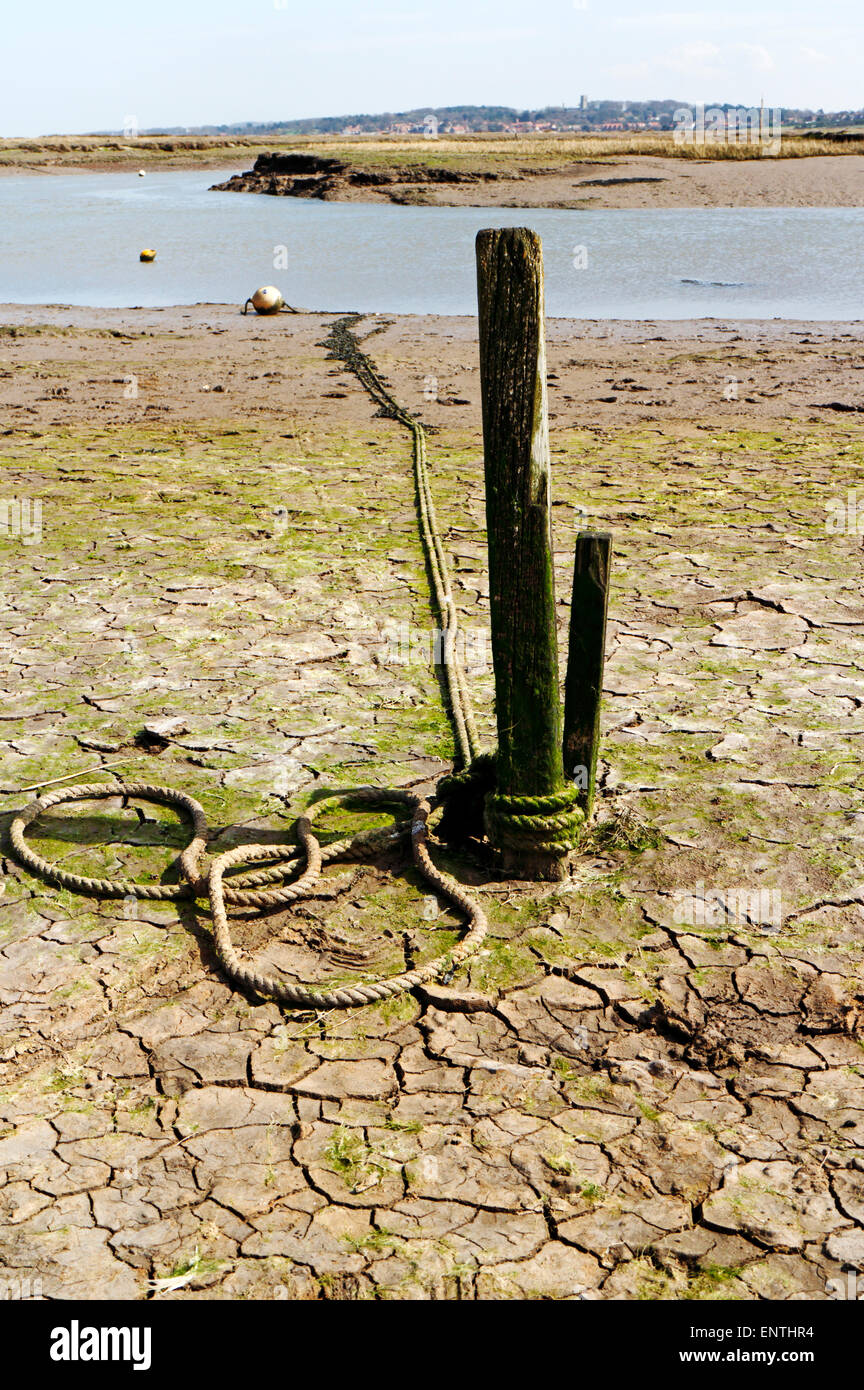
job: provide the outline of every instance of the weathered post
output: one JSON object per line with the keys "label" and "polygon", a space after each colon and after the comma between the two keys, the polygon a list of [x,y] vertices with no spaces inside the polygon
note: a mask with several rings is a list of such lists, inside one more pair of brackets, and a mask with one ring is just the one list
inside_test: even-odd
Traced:
{"label": "weathered post", "polygon": [[564,777],[550,514],[550,460],[548,436],[542,250],[539,236],[526,228],[481,230],[476,241],[478,285],[480,361],[490,588],[490,611],[498,738],[495,792],[486,795],[485,830],[505,869],[526,878],[562,879],[582,814]]}
{"label": "weathered post", "polygon": [[581,532],[577,537],[575,554],[567,669],[565,688],[563,754],[565,776],[575,782],[583,791],[586,814],[590,814],[595,790],[603,678],[611,553],[611,538],[609,534]]}

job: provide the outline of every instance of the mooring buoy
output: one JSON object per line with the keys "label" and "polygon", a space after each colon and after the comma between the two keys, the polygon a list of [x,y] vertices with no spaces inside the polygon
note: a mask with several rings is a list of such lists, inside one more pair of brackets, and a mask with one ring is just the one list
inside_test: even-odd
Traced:
{"label": "mooring buoy", "polygon": [[145,248],[140,253],[139,258],[141,262],[151,262],[155,260],[157,254],[155,249],[149,248]]}
{"label": "mooring buoy", "polygon": [[280,291],[275,286],[264,286],[257,289],[251,297],[247,299],[243,307],[243,313],[246,313],[250,302],[257,314],[266,315],[276,313],[287,306]]}

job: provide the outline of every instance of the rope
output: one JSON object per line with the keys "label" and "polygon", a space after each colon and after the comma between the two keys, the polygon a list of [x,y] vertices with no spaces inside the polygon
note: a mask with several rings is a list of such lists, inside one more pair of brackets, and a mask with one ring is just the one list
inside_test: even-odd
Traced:
{"label": "rope", "polygon": [[[232,942],[223,897],[223,873],[237,864],[275,857],[274,846],[243,846],[212,860],[207,881],[213,918],[216,949],[225,972],[240,985],[290,1006],[312,1008],[343,1008],[378,1002],[409,990],[440,975],[445,968],[454,966],[476,952],[487,932],[487,920],[482,910],[455,879],[436,868],[427,851],[428,823],[432,808],[430,801],[405,792],[404,799],[413,812],[410,828],[413,861],[425,879],[468,917],[468,932],[446,953],[416,968],[380,981],[327,991],[285,984],[282,980],[262,974],[243,964]],[[306,854],[307,866],[301,878],[285,892],[300,898],[320,875],[320,846],[311,831],[310,818],[300,817],[297,830]],[[393,800],[393,791],[366,787],[364,799],[368,804]],[[342,799],[338,796],[321,801],[314,809],[315,814]],[[358,793],[343,794],[353,800]]]}
{"label": "rope", "polygon": [[[465,960],[477,950],[487,931],[487,920],[481,908],[453,877],[436,868],[427,849],[430,816],[439,814],[438,803],[399,789],[363,787],[322,799],[294,824],[299,846],[244,845],[215,857],[205,872],[201,865],[209,834],[204,810],[194,798],[176,789],[143,782],[125,783],[115,774],[118,784],[88,783],[59,788],[28,804],[12,821],[9,838],[18,861],[49,883],[98,898],[127,897],[167,901],[209,896],[217,955],[227,976],[242,987],[290,1006],[308,1008],[344,1008],[380,1001],[409,990]],[[445,955],[384,980],[331,990],[316,990],[263,974],[242,960],[231,939],[226,903],[264,908],[285,905],[313,893],[325,863],[369,857],[410,836],[413,860],[424,879],[467,917],[467,931]],[[38,855],[26,841],[25,830],[52,807],[77,801],[119,797],[163,803],[180,811],[190,821],[193,836],[174,862],[179,881],[154,885],[127,879],[98,879],[70,872]],[[421,536],[442,636],[442,666],[449,713],[454,730],[457,759],[475,778],[483,759],[478,758],[479,742],[464,675],[456,654],[458,616],[452,594],[430,486],[425,430],[418,420],[398,405],[350,330],[359,314],[336,322],[325,344],[333,357],[344,360],[384,414],[404,425],[412,434],[414,471]],[[412,815],[389,829],[369,831],[322,847],[312,830],[312,818],[339,804],[408,807]],[[272,866],[225,879],[225,874],[240,865],[264,863]],[[298,878],[282,887],[265,887],[283,880],[302,860],[304,866]]]}
{"label": "rope", "polygon": [[[116,785],[102,783],[74,785],[48,794],[28,804],[11,822],[9,836],[17,860],[37,875],[59,887],[101,898],[124,897],[168,901],[204,896],[207,891],[207,874],[201,870],[201,859],[210,832],[201,804],[183,792],[157,784],[120,782]],[[184,812],[192,823],[194,836],[174,862],[182,880],[172,884],[151,884],[130,880],[92,878],[72,873],[36,854],[25,839],[26,828],[52,807],[72,801],[107,799],[112,797],[135,798],[174,806]],[[281,867],[235,877],[224,888],[225,900],[242,905],[266,907],[293,900],[288,891],[260,893],[252,891],[262,884],[278,882],[305,850],[285,845],[271,855],[281,862]],[[372,857],[408,834],[408,822],[392,829],[372,830],[330,844],[321,851],[321,864],[339,859]],[[380,802],[402,800],[402,793],[374,789]],[[363,788],[341,795],[363,800]]]}
{"label": "rope", "polygon": [[499,847],[540,852],[556,856],[566,854],[574,848],[585,819],[581,789],[571,786],[558,793],[543,796],[521,795],[505,795],[491,792],[486,795],[484,806],[485,825],[490,836]]}
{"label": "rope", "polygon": [[[443,684],[455,737],[457,770],[441,780],[432,801],[401,789],[362,787],[323,798],[294,823],[298,846],[244,845],[217,856],[202,869],[209,829],[202,806],[183,791],[144,782],[124,783],[116,773],[117,784],[89,783],[57,788],[27,805],[12,821],[9,838],[18,861],[52,884],[92,896],[174,901],[208,895],[217,954],[227,976],[241,987],[295,1008],[343,1008],[372,1003],[405,992],[455,966],[477,950],[488,929],[483,910],[453,877],[436,868],[427,850],[430,817],[444,814],[458,836],[488,832],[497,846],[564,855],[574,847],[585,816],[576,787],[548,796],[501,795],[495,791],[495,755],[481,752],[464,673],[456,655],[458,620],[431,491],[425,431],[421,423],[395,400],[351,330],[360,314],[337,320],[323,346],[350,368],[384,415],[402,424],[412,434],[414,475],[421,537],[442,637]],[[424,879],[468,918],[465,935],[444,955],[384,980],[331,990],[288,984],[243,962],[231,938],[226,904],[265,908],[286,905],[313,894],[325,863],[370,857],[409,837],[414,863]],[[111,798],[119,795],[165,804],[178,810],[191,822],[192,837],[175,861],[178,882],[150,884],[127,879],[98,879],[70,872],[38,855],[27,842],[25,830],[50,808],[75,801]],[[312,820],[324,810],[342,804],[407,807],[412,814],[389,829],[369,831],[322,846],[312,830]],[[224,879],[238,865],[263,864],[271,866]],[[282,883],[302,862],[302,871],[292,882]]]}
{"label": "rope", "polygon": [[453,724],[459,762],[466,768],[480,751],[478,734],[462,668],[456,657],[456,639],[458,631],[458,616],[450,585],[430,484],[425,430],[419,420],[399,405],[385,385],[371,360],[361,349],[351,328],[363,316],[351,315],[335,323],[322,345],[330,349],[329,358],[344,361],[379,407],[382,414],[399,422],[412,433],[414,473],[422,542],[431,579],[435,609],[442,632],[442,665],[450,715]]}
{"label": "rope", "polygon": [[[145,783],[113,784],[83,784],[55,791],[31,803],[15,816],[10,829],[11,841],[19,861],[51,883],[93,896],[169,900],[208,895],[212,914],[216,952],[227,976],[241,987],[297,1008],[342,1008],[378,1002],[411,989],[467,958],[477,950],[488,929],[483,911],[454,878],[436,868],[426,847],[432,802],[400,789],[363,787],[325,797],[295,822],[299,847],[254,844],[239,847],[215,857],[204,874],[200,866],[209,828],[202,807],[192,798],[171,788]],[[312,895],[325,863],[371,857],[410,835],[414,862],[424,878],[468,918],[468,930],[462,939],[447,952],[420,967],[380,981],[327,991],[289,985],[244,963],[232,942],[225,903],[266,908],[281,906]],[[153,885],[130,880],[100,880],[74,874],[36,854],[25,840],[25,829],[47,810],[67,802],[110,798],[119,795],[178,807],[192,821],[193,837],[174,862],[184,879],[180,883]],[[311,829],[312,818],[337,805],[350,803],[376,808],[397,804],[407,806],[413,815],[389,828],[372,830],[322,847]],[[257,885],[284,877],[302,859],[306,863],[298,879],[283,888],[258,891]],[[224,874],[239,864],[277,861],[277,866],[224,881]]]}

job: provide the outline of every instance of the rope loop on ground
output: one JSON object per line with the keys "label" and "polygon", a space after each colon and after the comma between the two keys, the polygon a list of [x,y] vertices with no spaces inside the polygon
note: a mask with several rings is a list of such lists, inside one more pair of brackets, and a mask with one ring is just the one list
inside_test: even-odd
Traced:
{"label": "rope loop on ground", "polygon": [[194,836],[176,862],[180,869],[185,855],[190,865],[197,864],[206,844],[208,828],[204,810],[194,798],[172,788],[142,782],[126,783],[103,783],[77,784],[50,792],[28,804],[13,819],[10,826],[10,840],[18,861],[37,875],[56,886],[97,897],[134,897],[142,899],[171,901],[192,896],[191,881],[168,884],[149,884],[123,879],[96,879],[71,872],[37,854],[25,839],[25,829],[53,807],[70,802],[134,796],[141,800],[169,805],[183,812],[191,822]]}
{"label": "rope loop on ground", "polygon": [[[428,883],[467,916],[468,928],[462,939],[444,955],[384,980],[325,990],[303,985],[293,985],[257,970],[242,960],[233,943],[225,903],[223,874],[238,864],[267,860],[277,853],[271,845],[242,846],[213,859],[207,879],[213,921],[216,950],[225,973],[244,988],[292,1007],[323,1009],[363,1006],[396,996],[438,976],[447,967],[461,962],[477,951],[487,931],[487,920],[480,907],[454,878],[438,869],[427,852],[428,824],[433,804],[424,798],[403,791],[398,797],[413,810],[409,827],[413,861]],[[304,872],[288,891],[296,898],[311,891],[320,874],[320,851],[308,818],[298,820],[298,833],[308,860]],[[393,789],[362,788],[361,803],[370,806],[393,804],[395,797]],[[327,798],[312,808],[315,815],[335,804],[359,800],[356,792],[348,792]],[[350,858],[350,841],[346,852],[328,857]]]}
{"label": "rope loop on ground", "polygon": [[[289,1006],[320,1009],[352,1007],[391,998],[437,976],[444,968],[463,961],[477,950],[488,928],[484,912],[455,879],[435,866],[426,847],[432,803],[406,790],[366,786],[339,792],[318,800],[294,825],[299,845],[242,845],[214,857],[205,873],[200,867],[208,832],[204,810],[192,797],[168,787],[145,783],[75,785],[54,791],[28,804],[12,821],[10,836],[17,860],[51,884],[102,898],[125,897],[153,900],[175,900],[207,894],[210,901],[216,950],[226,975],[240,986]],[[410,837],[413,859],[424,879],[469,919],[466,935],[444,955],[388,979],[328,991],[292,984],[260,972],[241,958],[232,941],[225,903],[264,908],[282,907],[314,892],[325,863],[366,859]],[[174,862],[185,877],[177,884],[149,884],[127,879],[97,879],[73,873],[35,853],[25,838],[25,829],[52,807],[69,802],[121,797],[157,802],[181,809],[192,822],[193,838]],[[326,811],[344,805],[380,809],[402,806],[412,814],[393,826],[371,830],[321,846],[311,822]],[[273,867],[225,881],[224,875],[240,864],[269,863]],[[301,875],[284,887],[259,890],[260,885],[283,878],[302,861]]]}

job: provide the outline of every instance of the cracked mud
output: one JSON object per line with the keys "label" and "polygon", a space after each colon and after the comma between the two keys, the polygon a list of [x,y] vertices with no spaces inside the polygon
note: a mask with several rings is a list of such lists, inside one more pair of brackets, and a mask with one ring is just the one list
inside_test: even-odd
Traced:
{"label": "cracked mud", "polygon": [[[855,416],[812,404],[855,400],[861,334],[745,328],[670,332],[626,326],[607,338],[550,323],[554,521],[561,638],[565,637],[574,532],[585,523],[615,532],[598,819],[563,886],[504,883],[446,848],[438,860],[481,895],[492,924],[484,951],[452,979],[387,1004],[341,1013],[293,1013],[236,993],[218,976],[203,908],[83,898],[47,887],[4,858],[0,897],[0,1263],[53,1298],[820,1299],[864,1261],[864,864],[862,530],[826,531],[831,506],[864,484],[864,441]],[[393,635],[432,629],[406,441],[319,347],[331,319],[314,315],[263,325],[208,306],[187,313],[15,310],[0,341],[5,496],[42,500],[41,542],[0,534],[7,580],[0,769],[5,823],[33,784],[115,763],[114,775],[181,786],[204,804],[218,848],[286,836],[296,811],[316,789],[369,782],[425,787],[450,765],[451,743],[434,672],[420,648],[394,645]],[[233,915],[237,944],[264,968],[317,983],[367,979],[445,951],[460,927],[397,851],[366,866],[335,866],[300,910]],[[467,321],[379,321],[367,345],[401,401],[429,421],[434,492],[464,629],[483,633],[487,608],[476,352]],[[123,799],[55,809],[31,833],[41,852],[81,872],[161,878],[187,835],[168,810]],[[491,672],[479,660],[469,679],[485,739],[493,734]],[[333,833],[387,821],[347,813],[326,823]],[[753,400],[723,398],[725,375],[738,369]]]}

